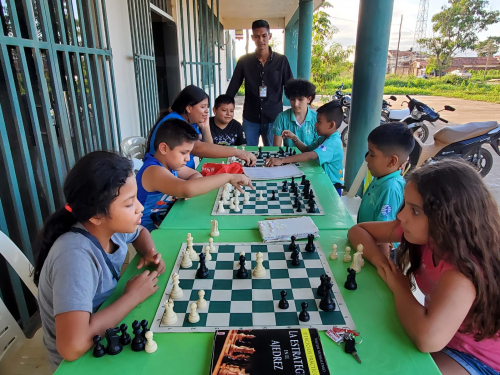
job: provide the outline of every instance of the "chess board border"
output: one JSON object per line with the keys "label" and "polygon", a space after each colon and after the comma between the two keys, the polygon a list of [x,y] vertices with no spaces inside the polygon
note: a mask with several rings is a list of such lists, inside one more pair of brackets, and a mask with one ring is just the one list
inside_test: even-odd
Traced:
{"label": "chess board border", "polygon": [[[345,324],[341,325],[312,325],[302,321],[299,325],[292,325],[288,326],[282,325],[272,325],[268,326],[262,325],[246,326],[242,327],[232,326],[223,326],[219,327],[205,326],[195,326],[191,327],[175,326],[165,326],[160,323],[164,312],[164,302],[168,300],[172,287],[172,275],[179,272],[182,259],[182,252],[188,247],[185,241],[181,246],[177,258],[164,291],[153,320],[151,324],[150,330],[155,333],[182,332],[214,332],[217,330],[225,330],[264,329],[277,329],[284,328],[291,329],[314,328],[320,331],[326,331],[333,327],[355,329],[355,325],[329,264],[320,244],[319,241],[314,241],[320,260],[326,275],[330,276],[333,284],[332,290],[335,300],[344,320]],[[236,247],[241,246],[250,247],[254,245],[266,246],[271,245],[288,245],[290,242],[282,241],[270,244],[266,244],[261,242],[229,242],[213,243],[217,250],[213,253],[218,253],[219,246],[223,246],[227,245]],[[193,243],[193,247],[200,247],[202,249],[210,243],[205,242],[203,243]],[[176,313],[179,319],[187,318],[188,313]],[[184,294],[188,291],[191,293],[194,288],[183,290]],[[193,300],[189,300],[188,305],[197,301]],[[302,241],[299,245],[306,245]],[[237,267],[233,265],[233,271]],[[248,269],[249,273],[252,270]]]}
{"label": "chess board border", "polygon": [[[311,182],[310,189],[313,190],[316,202],[316,208],[320,211],[316,213],[311,213],[307,212],[308,206],[304,203],[302,204],[307,207],[301,212],[297,212],[294,208],[294,212],[286,213],[274,213],[264,214],[253,212],[255,213],[238,213],[230,212],[229,208],[223,213],[218,213],[218,203],[221,199],[222,193],[224,189],[224,185],[219,188],[212,210],[211,216],[282,216],[324,216],[325,212],[320,202],[318,195]],[[253,181],[254,187],[265,185],[267,187],[268,182],[269,183],[277,184],[276,192],[278,195],[276,202],[280,203],[279,193],[281,193],[280,186],[284,180],[287,180],[289,189],[290,189],[291,177],[290,179],[270,180],[259,180]],[[298,177],[296,183],[300,184],[300,180]],[[250,191],[248,188],[244,191]],[[257,188],[255,191],[257,197]],[[291,191],[289,196],[292,196]],[[266,193],[269,190],[265,190]],[[268,208],[268,205],[264,206]]]}

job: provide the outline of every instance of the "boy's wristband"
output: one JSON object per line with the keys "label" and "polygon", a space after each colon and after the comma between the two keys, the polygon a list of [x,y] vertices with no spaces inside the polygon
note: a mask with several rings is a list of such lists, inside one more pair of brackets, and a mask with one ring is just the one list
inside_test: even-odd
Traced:
{"label": "boy's wristband", "polygon": [[298,137],[294,137],[296,138],[291,140],[293,141],[291,142],[296,143],[298,141]]}

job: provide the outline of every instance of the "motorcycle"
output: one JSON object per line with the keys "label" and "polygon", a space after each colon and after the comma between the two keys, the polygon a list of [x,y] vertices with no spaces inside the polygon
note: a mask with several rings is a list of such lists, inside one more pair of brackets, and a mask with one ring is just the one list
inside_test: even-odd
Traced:
{"label": "motorcycle", "polygon": [[[438,120],[448,123],[446,119],[442,118],[439,113],[425,104],[407,95],[410,115],[402,120],[413,133],[416,141],[415,146],[409,157],[411,168],[418,168],[425,162],[429,160],[437,160],[445,158],[461,158],[468,162],[484,177],[490,172],[493,164],[493,158],[491,153],[481,145],[489,143],[495,152],[500,156],[500,151],[499,147],[500,139],[500,126],[496,121],[478,122],[472,122],[450,127],[445,127],[437,131],[433,137],[434,142],[431,144],[424,144],[419,137],[415,134],[422,125],[423,120],[433,123]],[[444,110],[451,111],[455,110],[452,106],[445,106]]]}

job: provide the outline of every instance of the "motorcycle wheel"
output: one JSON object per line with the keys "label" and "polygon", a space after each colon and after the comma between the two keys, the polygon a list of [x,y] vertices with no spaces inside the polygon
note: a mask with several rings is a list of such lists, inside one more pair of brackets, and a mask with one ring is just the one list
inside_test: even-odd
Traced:
{"label": "motorcycle wheel", "polygon": [[342,143],[344,148],[347,147],[348,135],[348,126],[346,126],[341,133],[341,137]]}
{"label": "motorcycle wheel", "polygon": [[465,156],[464,159],[472,165],[480,174],[483,178],[487,176],[491,169],[493,164],[493,158],[491,153],[487,150],[481,147],[478,154],[476,149]]}
{"label": "motorcycle wheel", "polygon": [[422,143],[425,143],[428,138],[429,134],[429,131],[428,126],[422,123],[421,128],[417,130],[417,135],[420,139]]}
{"label": "motorcycle wheel", "polygon": [[381,113],[380,125],[381,124],[390,122],[390,119],[388,115],[383,111]]}

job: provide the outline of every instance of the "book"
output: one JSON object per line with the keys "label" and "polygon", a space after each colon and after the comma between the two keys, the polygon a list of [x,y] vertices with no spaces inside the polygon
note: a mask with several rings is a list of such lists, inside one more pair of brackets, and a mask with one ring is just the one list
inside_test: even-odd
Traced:
{"label": "book", "polygon": [[278,241],[283,241],[290,240],[292,235],[298,239],[307,238],[308,234],[314,234],[316,239],[319,235],[319,231],[311,217],[305,216],[289,218],[284,217],[279,219],[271,220],[258,221],[258,228],[264,243]]}
{"label": "book", "polygon": [[294,374],[317,375],[326,375],[330,374],[320,339],[318,330],[310,328],[297,329],[223,330],[215,331],[210,371],[209,375],[244,375],[273,374],[290,375]]}

